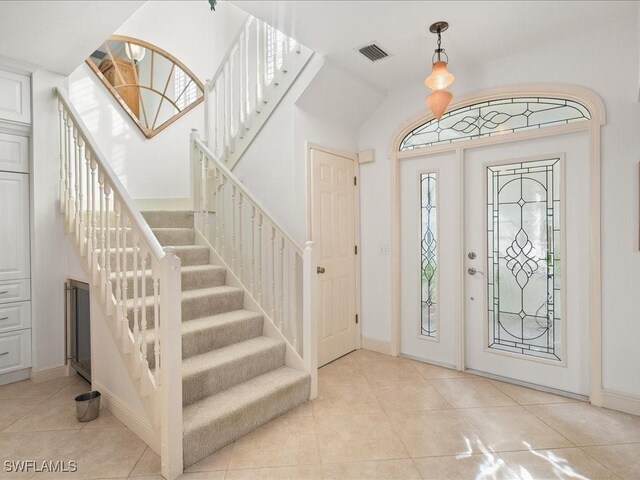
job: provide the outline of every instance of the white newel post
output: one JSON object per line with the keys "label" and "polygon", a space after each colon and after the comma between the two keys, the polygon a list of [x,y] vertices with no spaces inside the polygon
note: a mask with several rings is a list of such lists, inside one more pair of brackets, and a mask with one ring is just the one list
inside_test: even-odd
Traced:
{"label": "white newel post", "polygon": [[311,376],[311,386],[310,399],[316,398],[318,389],[317,384],[317,321],[316,317],[317,307],[317,254],[313,242],[309,241],[306,244],[303,255],[303,353],[305,369]]}
{"label": "white newel post", "polygon": [[160,346],[161,356],[160,360],[161,376],[161,451],[162,475],[168,480],[173,480],[183,473],[183,465],[182,398],[182,383],[181,326],[181,260],[177,257],[175,248],[164,247],[165,254],[160,261],[161,267],[160,298],[160,325],[161,335]]}

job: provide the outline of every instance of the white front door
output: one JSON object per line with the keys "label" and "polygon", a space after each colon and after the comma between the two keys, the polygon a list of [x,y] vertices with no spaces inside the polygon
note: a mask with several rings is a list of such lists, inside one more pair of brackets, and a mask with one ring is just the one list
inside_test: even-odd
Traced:
{"label": "white front door", "polygon": [[400,230],[401,305],[400,354],[430,362],[483,373],[582,395],[589,395],[589,310],[591,173],[588,132],[579,132],[468,148],[400,160]]}
{"label": "white front door", "polygon": [[454,152],[439,154],[402,160],[400,164],[400,182],[401,242],[400,249],[402,280],[400,300],[401,309],[400,351],[403,355],[449,367],[460,368],[461,328],[462,305],[461,298],[462,266],[461,255],[461,176],[460,163]]}
{"label": "white front door", "polygon": [[311,149],[311,236],[318,252],[318,263],[320,267],[318,275],[318,365],[321,366],[356,349],[357,341],[356,308],[356,287],[355,184],[355,164],[354,160],[318,150]]}
{"label": "white front door", "polygon": [[464,244],[465,267],[466,347],[465,364],[469,369],[582,395],[589,395],[589,310],[591,175],[588,132],[580,132],[464,150],[465,237]]}

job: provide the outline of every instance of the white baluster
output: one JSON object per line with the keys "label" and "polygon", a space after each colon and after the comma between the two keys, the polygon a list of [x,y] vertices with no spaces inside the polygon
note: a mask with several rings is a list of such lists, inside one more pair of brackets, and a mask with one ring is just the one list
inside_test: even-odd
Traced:
{"label": "white baluster", "polygon": [[298,303],[297,294],[297,252],[292,247],[290,251],[292,257],[291,278],[290,300],[291,320],[292,330],[291,328],[292,339],[292,343],[294,350],[298,351],[298,338],[297,329],[298,325],[297,314],[297,301]]}
{"label": "white baluster", "polygon": [[91,160],[91,194],[90,217],[89,221],[91,230],[91,254],[88,258],[88,267],[93,269],[94,273],[97,269],[98,261],[98,256],[97,229],[97,222],[96,207],[97,203],[96,198],[97,195],[96,190],[97,178],[96,173],[97,165],[93,157]]}
{"label": "white baluster", "polygon": [[139,237],[134,228],[132,234],[133,259],[132,263],[133,273],[133,330],[134,344],[138,347],[140,338],[139,337],[140,330],[139,317],[140,308],[139,299],[139,264],[138,259],[139,241]]}
{"label": "white baluster", "polygon": [[256,210],[255,205],[251,204],[251,223],[250,221],[251,228],[251,268],[250,289],[251,295],[255,297],[255,279],[256,275],[255,264],[255,212]]}
{"label": "white baluster", "polygon": [[[127,230],[131,223],[127,217],[123,216],[121,221],[122,223],[122,247],[123,245],[122,254],[122,272],[123,280],[121,284],[122,294],[121,292],[122,304],[122,318],[123,340],[128,340],[128,333],[130,330],[128,315],[128,285],[129,279],[127,265],[128,250],[127,249]],[[132,273],[132,279],[133,277],[133,271]]]}
{"label": "white baluster", "polygon": [[209,195],[208,190],[209,178],[208,167],[209,169],[208,161],[204,153],[200,152],[201,157],[203,182],[202,186],[204,202],[205,219],[204,228],[205,237],[207,241],[210,241],[209,230],[209,223],[210,218],[209,205]]}
{"label": "white baluster", "polygon": [[273,225],[271,227],[270,244],[271,260],[272,258],[271,267],[271,317],[273,321],[277,324],[276,319],[276,250],[275,241],[276,231]]}
{"label": "white baluster", "polygon": [[116,278],[115,292],[116,310],[116,328],[119,335],[122,335],[122,325],[121,321],[122,309],[122,286],[121,249],[120,233],[121,227],[121,207],[120,202],[116,196],[114,196],[115,235],[115,264],[116,270],[115,274]]}
{"label": "white baluster", "polygon": [[142,329],[141,336],[141,349],[143,365],[145,373],[148,369],[148,364],[147,353],[148,349],[147,342],[147,295],[146,291],[147,259],[148,254],[146,249],[143,245],[140,250],[140,268],[142,276],[141,281],[141,325]]}
{"label": "white baluster", "polygon": [[249,27],[252,20],[251,18],[245,26],[244,41],[244,73],[245,71],[244,79],[244,101],[243,105],[244,113],[243,130],[248,130],[250,125],[250,110],[249,87],[249,35],[250,37]]}
{"label": "white baluster", "polygon": [[80,230],[80,217],[82,213],[81,196],[81,190],[82,182],[81,178],[82,150],[83,140],[78,134],[77,128],[74,128],[74,140],[76,149],[75,156],[75,161],[74,165],[75,173],[74,177],[75,181],[75,194],[74,219],[73,230],[75,233],[76,244],[82,249],[80,242],[81,241]]}
{"label": "white baluster", "polygon": [[215,82],[212,94],[213,99],[214,103],[213,114],[214,123],[213,138],[212,150],[214,154],[219,155],[218,144],[218,126],[219,122],[218,101],[218,94],[217,81]]}
{"label": "white baluster", "polygon": [[76,132],[70,118],[68,127],[69,133],[69,175],[68,179],[69,183],[68,190],[68,195],[67,226],[67,231],[70,233],[74,233],[75,217],[75,205],[76,207],[75,198],[76,198],[75,183],[76,147]]}
{"label": "white baluster", "polygon": [[205,168],[204,164],[205,160],[203,153],[198,149],[196,153],[198,156],[200,171],[200,196],[199,200],[200,220],[200,228],[204,227],[207,215],[206,208],[206,189]]}
{"label": "white baluster", "polygon": [[220,196],[221,200],[220,217],[220,225],[221,243],[220,254],[222,258],[226,261],[225,250],[226,239],[225,220],[226,215],[225,204],[226,178],[221,171],[221,177]]}
{"label": "white baluster", "polygon": [[106,256],[105,247],[106,244],[105,239],[105,225],[104,202],[104,177],[101,171],[98,172],[99,194],[99,207],[100,235],[99,239],[100,243],[100,258],[99,262],[100,268],[100,272],[97,281],[100,285],[102,293],[102,299],[104,302],[104,286],[106,281],[105,274],[105,260]]}
{"label": "white baluster", "polygon": [[238,221],[238,230],[239,252],[239,278],[242,283],[244,282],[243,273],[244,256],[243,255],[243,214],[242,216],[243,208],[243,195],[241,190],[239,196]]}
{"label": "white baluster", "polygon": [[239,87],[238,112],[238,128],[237,133],[240,139],[244,137],[245,110],[244,89],[245,85],[244,78],[246,74],[244,57],[245,55],[245,31],[240,34],[238,51],[239,55],[238,78]]}
{"label": "white baluster", "polygon": [[66,168],[65,133],[66,129],[65,124],[65,111],[64,113],[62,102],[58,99],[59,127],[59,143],[60,141],[59,150],[60,172],[59,197],[61,214],[65,212],[65,206],[66,188],[65,184],[66,174]]}
{"label": "white baluster", "polygon": [[70,189],[71,185],[71,156],[70,158],[71,150],[71,129],[72,127],[70,119],[67,112],[64,112],[65,134],[65,175],[66,173],[65,182],[65,205],[64,209],[65,215],[65,229],[68,233],[68,221],[70,214],[70,203],[71,193]]}
{"label": "white baluster", "polygon": [[113,310],[112,295],[113,291],[112,287],[111,270],[111,237],[110,226],[111,222],[110,207],[110,201],[112,189],[110,184],[105,182],[104,190],[105,194],[105,210],[104,214],[105,218],[105,225],[103,235],[106,236],[105,249],[106,252],[105,257],[105,267],[104,300],[107,304],[107,311],[111,314]]}
{"label": "white baluster", "polygon": [[159,277],[159,265],[154,262],[152,271],[153,283],[154,313],[154,360],[155,369],[154,376],[156,385],[159,385],[160,379],[160,323],[159,310],[160,306],[159,287],[160,278]]}
{"label": "white baluster", "polygon": [[209,79],[206,79],[204,87],[204,136],[203,141],[210,146],[214,143],[211,141],[210,122],[210,90]]}
{"label": "white baluster", "polygon": [[258,249],[257,247],[258,255],[257,263],[258,289],[258,296],[257,300],[262,306],[263,290],[262,265],[263,265],[262,245],[263,235],[263,216],[261,212],[259,212],[258,217]]}
{"label": "white baluster", "polygon": [[85,148],[85,166],[86,188],[86,198],[85,213],[82,220],[85,221],[85,231],[84,233],[86,241],[85,252],[89,266],[92,254],[91,233],[91,219],[90,215],[91,193],[91,156],[89,150]]}
{"label": "white baluster", "polygon": [[265,81],[264,44],[264,23],[259,21],[256,24],[256,71],[257,75],[256,90],[256,100],[255,105],[256,113],[260,113],[264,99]]}
{"label": "white baluster", "polygon": [[85,213],[84,194],[83,171],[86,162],[85,155],[85,146],[84,141],[81,136],[79,139],[78,158],[78,173],[79,195],[78,204],[79,204],[77,224],[77,241],[79,242],[81,255],[86,255],[86,240]]}
{"label": "white baluster", "polygon": [[279,309],[278,324],[279,328],[283,333],[284,307],[284,288],[285,284],[284,253],[284,239],[281,235],[280,240],[279,258],[280,274],[279,302]]}
{"label": "white baluster", "polygon": [[287,72],[287,66],[286,61],[287,63],[288,45],[288,38],[283,32],[280,36],[282,56],[281,65],[280,69],[285,75]]}
{"label": "white baluster", "polygon": [[236,186],[232,184],[232,222],[231,226],[232,230],[231,244],[232,252],[232,268],[234,273],[237,271],[236,266],[237,268],[236,243],[236,190]]}
{"label": "white baluster", "polygon": [[222,159],[225,163],[230,151],[230,129],[229,106],[229,92],[230,88],[229,81],[229,65],[227,62],[223,68],[223,75],[224,79],[223,88],[224,86],[223,95],[223,149]]}
{"label": "white baluster", "polygon": [[221,173],[214,163],[214,203],[214,211],[215,239],[215,247],[218,252],[220,252],[220,231],[221,229],[220,222],[221,215],[219,198],[221,194],[220,187],[220,178]]}

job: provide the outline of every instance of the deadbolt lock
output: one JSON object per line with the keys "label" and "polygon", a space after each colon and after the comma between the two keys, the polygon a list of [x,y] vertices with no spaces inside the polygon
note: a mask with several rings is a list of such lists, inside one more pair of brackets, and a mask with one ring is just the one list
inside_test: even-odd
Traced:
{"label": "deadbolt lock", "polygon": [[325,269],[324,267],[318,266],[317,269],[317,274],[324,274],[326,270]]}

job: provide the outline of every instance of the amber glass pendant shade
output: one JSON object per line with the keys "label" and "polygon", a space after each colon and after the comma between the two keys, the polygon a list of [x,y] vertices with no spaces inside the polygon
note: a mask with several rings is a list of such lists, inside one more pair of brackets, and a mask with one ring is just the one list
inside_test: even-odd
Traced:
{"label": "amber glass pendant shade", "polygon": [[438,61],[432,64],[432,72],[425,80],[425,86],[433,90],[443,90],[453,83],[455,77],[447,71],[447,62],[443,61]]}
{"label": "amber glass pendant shade", "polygon": [[442,117],[451,101],[453,96],[452,93],[446,90],[436,90],[427,96],[426,101],[427,105],[434,115],[438,120]]}

